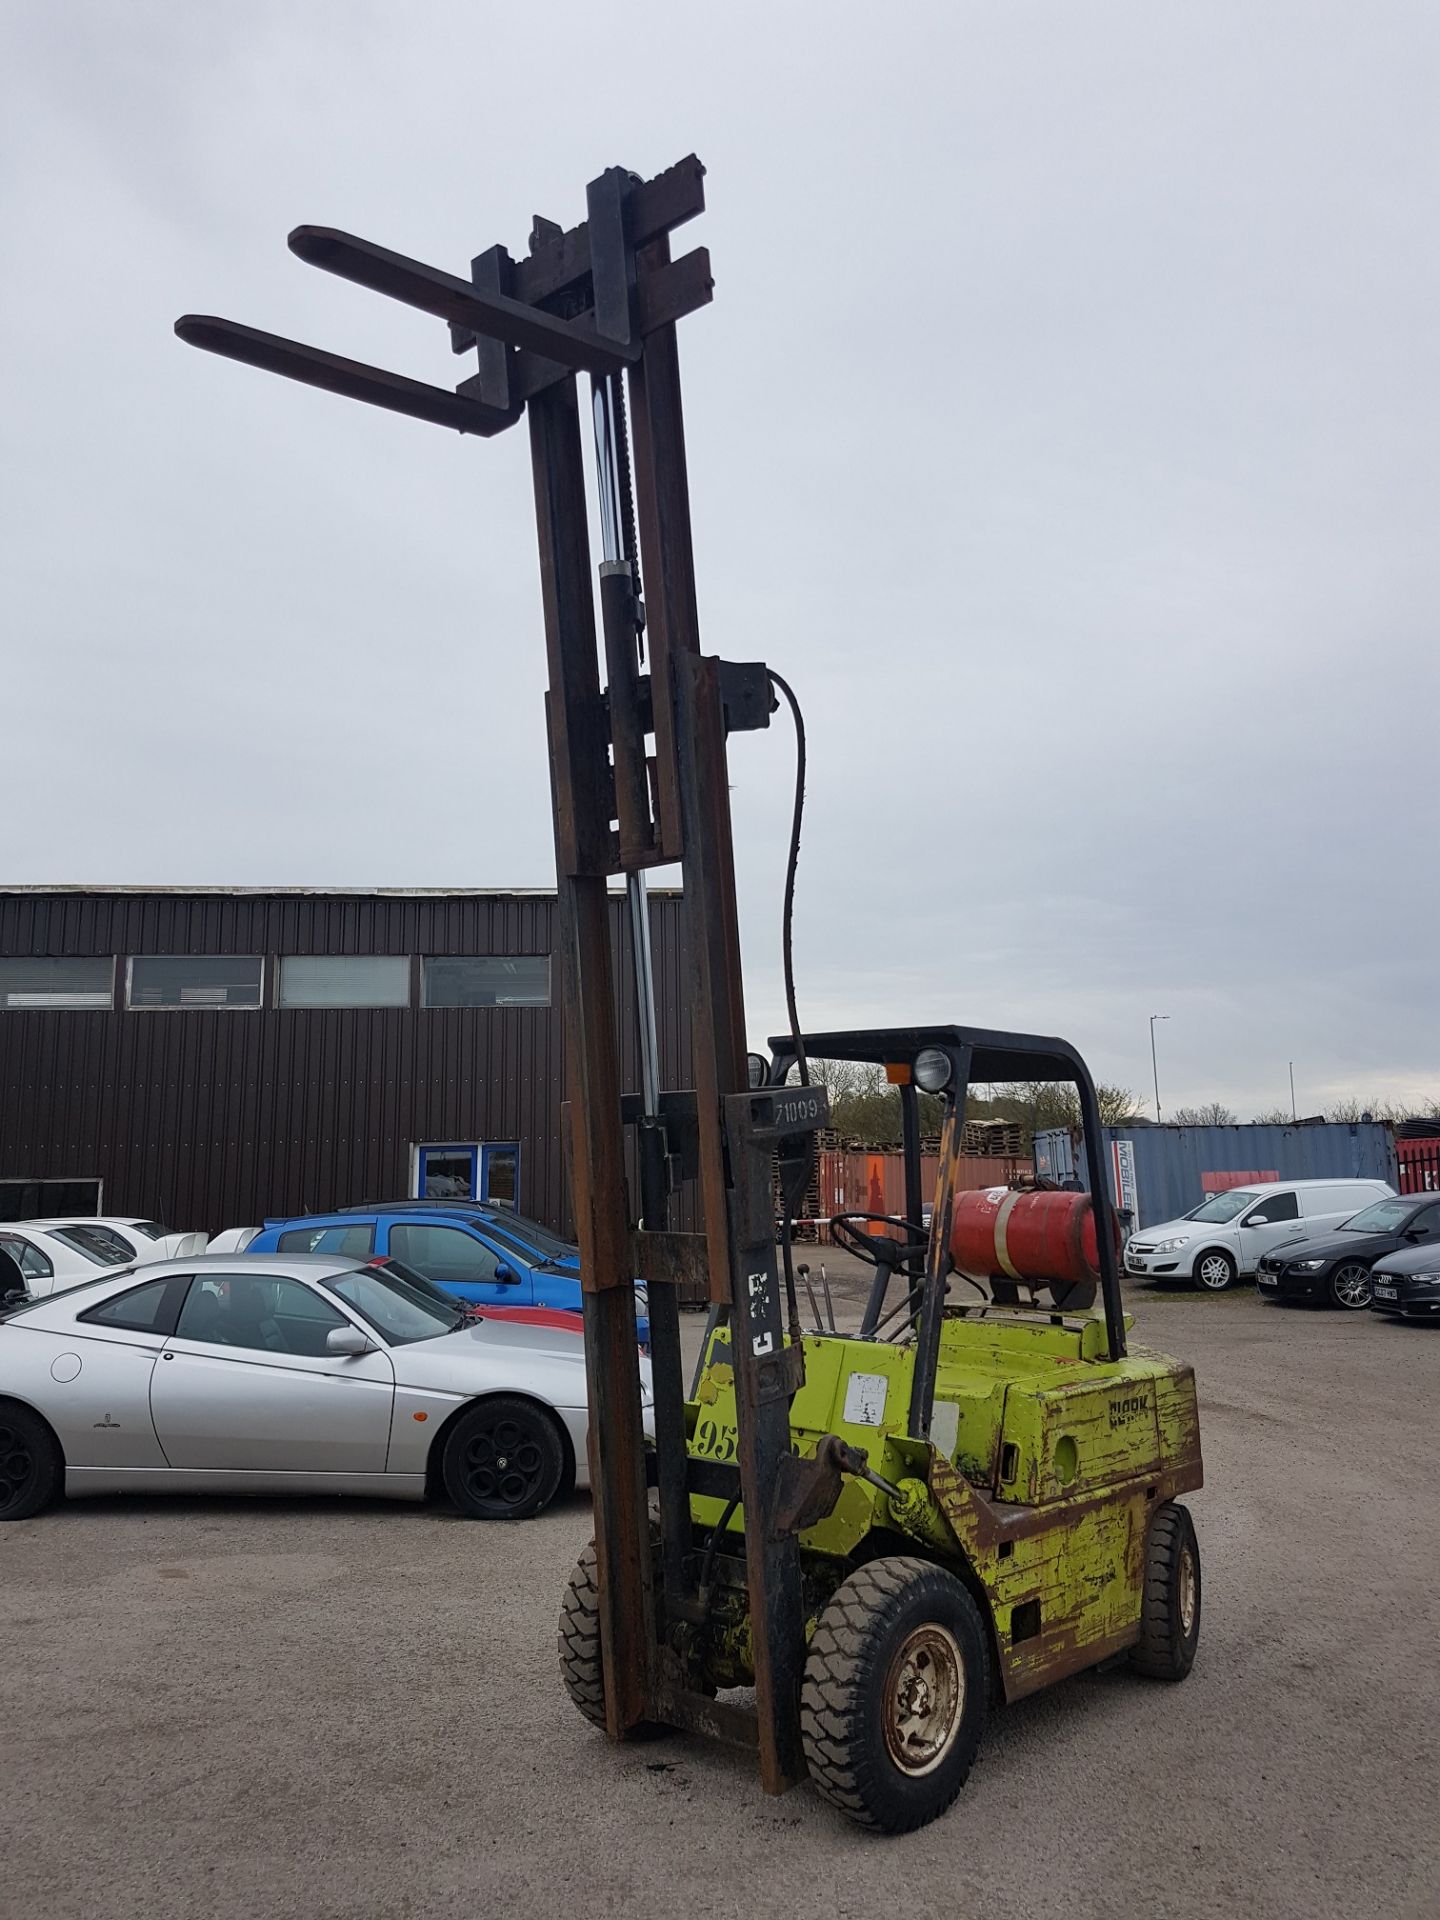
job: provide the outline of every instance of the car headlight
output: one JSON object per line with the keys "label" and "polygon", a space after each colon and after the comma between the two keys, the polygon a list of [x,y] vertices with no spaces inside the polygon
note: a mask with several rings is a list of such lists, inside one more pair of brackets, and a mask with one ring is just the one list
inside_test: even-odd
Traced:
{"label": "car headlight", "polygon": [[[1434,1284],[1440,1284],[1440,1271],[1414,1272],[1408,1276],[1413,1281]],[[1403,1276],[1391,1273],[1384,1273],[1377,1276],[1382,1279],[1391,1282],[1399,1281]]]}
{"label": "car headlight", "polygon": [[1155,1243],[1154,1250],[1159,1253],[1177,1250],[1189,1243],[1190,1236],[1184,1235],[1174,1237]]}
{"label": "car headlight", "polygon": [[1298,1272],[1317,1272],[1329,1264],[1326,1259],[1293,1260],[1288,1263],[1292,1269]]}

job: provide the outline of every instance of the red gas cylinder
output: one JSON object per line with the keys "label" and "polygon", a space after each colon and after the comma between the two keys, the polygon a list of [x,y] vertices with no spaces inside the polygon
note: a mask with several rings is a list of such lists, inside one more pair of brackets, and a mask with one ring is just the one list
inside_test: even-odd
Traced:
{"label": "red gas cylinder", "polygon": [[1020,1281],[1098,1284],[1095,1218],[1088,1193],[1039,1190],[1014,1191],[999,1187],[958,1193],[954,1199],[950,1247],[958,1271],[979,1281],[1003,1277]]}

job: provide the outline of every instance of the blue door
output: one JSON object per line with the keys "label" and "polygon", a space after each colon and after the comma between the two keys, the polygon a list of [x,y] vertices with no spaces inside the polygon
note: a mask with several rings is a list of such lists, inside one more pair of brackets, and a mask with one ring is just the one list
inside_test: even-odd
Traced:
{"label": "blue door", "polygon": [[495,1206],[515,1210],[519,1207],[519,1177],[520,1149],[518,1143],[484,1143],[480,1149],[480,1161],[478,1198]]}

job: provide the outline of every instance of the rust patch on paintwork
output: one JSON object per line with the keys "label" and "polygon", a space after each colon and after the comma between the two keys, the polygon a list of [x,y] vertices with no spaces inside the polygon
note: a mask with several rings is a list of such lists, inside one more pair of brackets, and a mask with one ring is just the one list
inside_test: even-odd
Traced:
{"label": "rust patch on paintwork", "polygon": [[[1196,1427],[1193,1447],[1180,1445],[1181,1458],[1157,1471],[1039,1507],[1001,1503],[966,1480],[943,1455],[932,1453],[927,1476],[931,1491],[959,1546],[979,1575],[990,1601],[1004,1697],[1012,1701],[1129,1648],[1137,1638],[1144,1546],[1151,1514],[1164,1503],[1202,1484]],[[1011,1637],[1011,1618],[1017,1609],[1037,1600],[1041,1609],[1040,1632],[1015,1644]],[[1044,1623],[1047,1606],[1058,1619],[1053,1629]]]}

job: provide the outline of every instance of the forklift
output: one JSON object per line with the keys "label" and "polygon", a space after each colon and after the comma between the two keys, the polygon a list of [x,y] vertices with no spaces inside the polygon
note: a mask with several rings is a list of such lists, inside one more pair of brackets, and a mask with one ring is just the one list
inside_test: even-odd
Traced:
{"label": "forklift", "polygon": [[[1203,1480],[1193,1371],[1153,1352],[1127,1352],[1112,1229],[1086,1250],[1083,1229],[1108,1213],[1094,1145],[1101,1136],[1094,1088],[1080,1055],[1057,1039],[952,1026],[831,1033],[773,1040],[766,1083],[783,1086],[798,1057],[882,1065],[901,1096],[906,1214],[839,1214],[828,1221],[832,1240],[876,1269],[859,1330],[799,1326],[792,1277],[786,1346],[801,1355],[788,1419],[795,1460],[814,1463],[781,1515],[798,1536],[806,1652],[799,1704],[804,1765],[821,1793],[860,1824],[893,1833],[918,1827],[950,1807],[970,1771],[990,1704],[1016,1700],[1078,1672],[1123,1660],[1145,1675],[1174,1682],[1189,1674],[1198,1643],[1202,1576],[1193,1522],[1178,1498]],[[755,1629],[746,1581],[744,1512],[737,1491],[737,1354],[732,1326],[719,1315],[709,1329],[686,1413],[695,1612],[681,1645],[692,1689],[714,1692],[753,1684]],[[1071,1081],[1084,1116],[1091,1193],[963,1194],[960,1150],[968,1086],[993,1081]],[[573,1702],[590,1720],[605,1723],[593,1547],[576,1566],[560,1619],[560,1664]],[[933,1202],[922,1209],[917,1091],[939,1095],[944,1115]],[[985,1255],[977,1258],[973,1220],[962,1274],[954,1254],[956,1215],[974,1201]],[[957,1273],[978,1297],[951,1298]]]}
{"label": "forklift", "polygon": [[[989,1707],[1121,1658],[1155,1678],[1183,1679],[1195,1656],[1202,1593],[1195,1530],[1177,1496],[1202,1483],[1194,1382],[1187,1366],[1128,1349],[1095,1088],[1079,1054],[1060,1040],[953,1025],[804,1035],[798,1017],[790,941],[804,791],[804,715],[790,683],[764,662],[723,660],[701,651],[676,327],[714,297],[708,250],[673,253],[672,235],[704,210],[704,169],[693,155],[649,179],[612,166],[586,186],[586,219],[569,229],[537,215],[523,256],[492,245],[458,275],[330,227],[298,226],[288,240],[299,259],[442,321],[471,370],[451,389],[211,315],[185,315],[175,329],[185,343],[338,395],[480,439],[527,423],[549,682],[547,704],[567,1062],[570,1185],[582,1266],[595,1537],[565,1589],[558,1636],[562,1679],[580,1712],[616,1741],[687,1729],[740,1748],[775,1795],[806,1779],[860,1824],[893,1833],[924,1825],[952,1804],[969,1770]],[[831,1234],[876,1270],[859,1329],[803,1324],[791,1227],[830,1109],[811,1059],[878,1063],[899,1090],[907,1175],[903,1215],[838,1215]],[[788,1027],[766,1057],[747,1053],[729,797],[730,736],[765,729],[784,704],[795,722],[796,768],[782,927]],[[970,1087],[1027,1080],[1073,1084],[1084,1132],[1090,1194],[962,1193],[960,1149]],[[650,949],[646,872],[679,863],[683,877],[690,1084],[665,1086]],[[686,1392],[680,1338],[681,1284],[705,1293],[713,1309],[697,1374]],[[928,1220],[922,1202],[919,1094],[943,1101],[939,1173]],[[647,1438],[636,1335],[636,1277],[648,1283],[654,1433]],[[588,413],[602,557],[593,574],[583,414]],[[628,899],[627,938],[612,944],[609,890],[618,876]]]}

